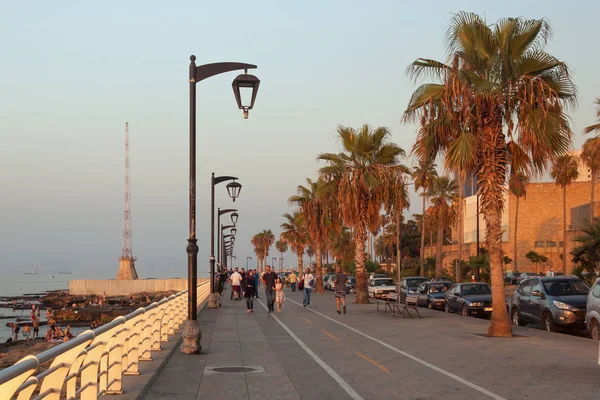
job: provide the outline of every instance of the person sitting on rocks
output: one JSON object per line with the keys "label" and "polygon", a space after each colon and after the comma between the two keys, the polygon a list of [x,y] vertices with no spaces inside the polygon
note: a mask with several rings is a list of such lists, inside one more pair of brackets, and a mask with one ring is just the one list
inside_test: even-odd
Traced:
{"label": "person sitting on rocks", "polygon": [[45,334],[44,339],[47,341],[49,341],[53,339],[53,334],[51,329],[47,329],[47,330]]}

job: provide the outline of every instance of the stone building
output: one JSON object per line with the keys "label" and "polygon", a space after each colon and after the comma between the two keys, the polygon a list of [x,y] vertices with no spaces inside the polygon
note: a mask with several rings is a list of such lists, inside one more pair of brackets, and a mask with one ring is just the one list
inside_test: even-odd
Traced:
{"label": "stone building", "polygon": [[[519,213],[517,225],[517,255],[514,254],[514,237],[516,206],[516,197],[508,192],[505,196],[505,209],[502,217],[503,239],[502,246],[504,254],[516,262],[518,270],[522,272],[535,272],[562,269],[561,255],[563,246],[563,203],[562,188],[553,182],[527,184],[526,197],[519,199]],[[587,182],[575,182],[567,187],[567,268],[569,273],[573,268],[570,253],[575,244],[574,239],[580,230],[589,223],[590,209],[591,186],[588,178]],[[476,254],[477,228],[477,196],[465,197],[464,217],[464,238],[462,251],[464,260]],[[444,263],[447,269],[458,256],[457,240],[453,239],[453,244],[444,246]],[[525,256],[531,250],[548,258],[547,262],[534,266]],[[480,247],[485,247],[485,221],[480,213],[479,218],[479,233]],[[435,256],[435,246],[425,248],[425,256]],[[595,201],[594,205],[596,218],[600,218],[600,201]],[[595,186],[595,199],[600,200],[600,183]],[[513,270],[515,262],[505,267],[507,271]],[[457,236],[455,231],[452,238]]]}

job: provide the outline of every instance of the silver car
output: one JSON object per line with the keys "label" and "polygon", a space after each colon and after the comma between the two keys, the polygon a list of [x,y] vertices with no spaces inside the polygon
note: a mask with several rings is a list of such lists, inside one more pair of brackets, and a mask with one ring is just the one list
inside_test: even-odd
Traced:
{"label": "silver car", "polygon": [[586,324],[591,336],[594,340],[600,340],[600,277],[592,286],[588,294],[587,301]]}
{"label": "silver car", "polygon": [[324,285],[323,285],[325,290],[333,290],[334,284],[335,275],[333,274],[328,274],[323,277],[323,281]]}

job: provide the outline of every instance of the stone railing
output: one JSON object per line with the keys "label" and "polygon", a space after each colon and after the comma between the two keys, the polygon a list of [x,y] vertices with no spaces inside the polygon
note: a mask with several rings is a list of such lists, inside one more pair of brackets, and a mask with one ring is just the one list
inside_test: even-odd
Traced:
{"label": "stone railing", "polygon": [[[17,398],[18,400],[35,399],[54,399],[65,398],[69,399],[96,400],[100,395],[122,393],[122,375],[139,375],[138,362],[152,360],[152,352],[161,350],[161,342],[167,342],[187,317],[187,291],[182,291],[176,294],[126,315],[118,317],[111,322],[93,330],[84,331],[73,339],[34,356],[27,356],[12,366],[0,371],[0,400]],[[197,286],[197,303],[202,303],[208,298],[210,287],[208,279]],[[36,374],[42,365],[46,365],[50,363],[48,368]]]}

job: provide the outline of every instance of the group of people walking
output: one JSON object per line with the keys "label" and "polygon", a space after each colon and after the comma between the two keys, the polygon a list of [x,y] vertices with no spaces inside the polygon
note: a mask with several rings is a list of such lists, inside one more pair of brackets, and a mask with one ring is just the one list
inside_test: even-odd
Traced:
{"label": "group of people walking", "polygon": [[[311,273],[308,267],[299,279],[293,272],[286,278],[285,282],[267,265],[264,272],[261,276],[256,269],[250,269],[246,272],[243,267],[240,271],[237,267],[229,272],[228,277],[224,279],[222,275],[219,279],[219,294],[223,289],[224,281],[229,280],[232,286],[231,295],[231,300],[239,300],[243,297],[246,301],[247,313],[253,313],[254,305],[254,298],[259,298],[259,293],[258,289],[261,282],[264,285],[268,311],[269,313],[274,312],[276,307],[278,313],[280,313],[285,300],[284,287],[284,283],[289,283],[291,287],[292,292],[296,292],[296,286],[303,291],[303,307],[310,307],[311,295],[312,291],[315,286],[315,276]],[[341,267],[337,267],[334,282],[334,290],[338,315],[347,312],[346,299],[345,300],[346,289],[345,284],[348,278],[346,274],[342,272]],[[227,272],[223,273],[227,276]]]}

